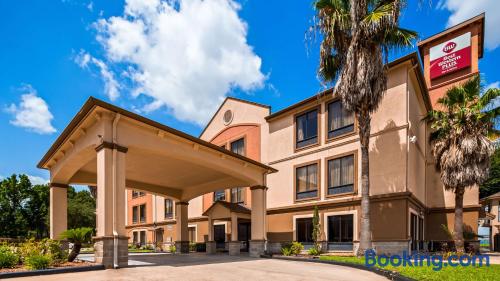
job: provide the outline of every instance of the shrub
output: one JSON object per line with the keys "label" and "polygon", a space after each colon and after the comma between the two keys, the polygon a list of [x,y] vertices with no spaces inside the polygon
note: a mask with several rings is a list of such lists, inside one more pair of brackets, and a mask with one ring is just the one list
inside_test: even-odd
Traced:
{"label": "shrub", "polygon": [[313,247],[309,249],[308,252],[309,255],[316,256],[320,255],[321,253],[320,249],[317,247]]}
{"label": "shrub", "polygon": [[59,241],[45,238],[41,241],[42,245],[42,250],[44,254],[46,254],[50,255],[51,259],[52,259],[53,263],[62,263],[67,260],[68,255],[66,251],[63,250]]}
{"label": "shrub", "polygon": [[18,263],[19,262],[19,258],[17,254],[11,250],[11,248],[7,246],[0,246],[0,268],[11,268],[15,267]]}
{"label": "shrub", "polygon": [[52,264],[52,260],[50,256],[51,255],[35,254],[30,256],[29,256],[24,259],[24,264],[25,264],[27,268],[35,270],[44,269],[48,268]]}
{"label": "shrub", "polygon": [[297,255],[299,255],[304,248],[305,247],[301,244],[303,243],[297,242],[292,242],[291,246],[291,250],[292,254]]}
{"label": "shrub", "polygon": [[189,244],[189,248],[190,252],[195,252],[197,248],[197,244],[193,242]]}
{"label": "shrub", "polygon": [[283,254],[285,256],[289,256],[293,253],[292,252],[290,247],[285,247],[287,246],[281,248],[282,255]]}
{"label": "shrub", "polygon": [[61,238],[66,239],[70,242],[74,244],[72,250],[68,256],[68,261],[71,262],[77,257],[80,252],[83,243],[85,243],[91,240],[91,235],[93,231],[93,228],[85,227],[81,227],[83,228],[69,229],[65,231],[61,234]]}
{"label": "shrub", "polygon": [[174,245],[170,245],[169,248],[169,252],[173,254],[176,253],[176,246]]}

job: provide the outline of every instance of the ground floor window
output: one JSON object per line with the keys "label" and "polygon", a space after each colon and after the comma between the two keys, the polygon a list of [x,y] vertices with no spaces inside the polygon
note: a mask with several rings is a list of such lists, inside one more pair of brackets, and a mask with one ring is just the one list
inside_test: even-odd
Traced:
{"label": "ground floor window", "polygon": [[192,242],[196,242],[196,227],[192,226],[193,227],[188,227],[188,231],[189,241]]}
{"label": "ground floor window", "polygon": [[146,231],[140,231],[140,243],[141,245],[145,245],[147,241],[146,238]]}
{"label": "ground floor window", "polygon": [[411,251],[415,251],[423,249],[424,231],[424,222],[423,218],[420,217],[413,213],[411,213],[410,218],[410,225],[411,247]]}
{"label": "ground floor window", "polygon": [[353,245],[354,223],[354,214],[348,214],[346,215],[335,215],[327,217],[328,243],[328,249],[335,251],[347,251],[352,250]]}
{"label": "ground floor window", "polygon": [[298,242],[304,243],[308,243],[313,242],[312,236],[312,232],[313,228],[312,218],[297,218],[296,221],[296,237]]}
{"label": "ground floor window", "polygon": [[133,243],[136,244],[140,242],[139,240],[139,236],[137,231],[136,233],[134,230],[133,235]]}

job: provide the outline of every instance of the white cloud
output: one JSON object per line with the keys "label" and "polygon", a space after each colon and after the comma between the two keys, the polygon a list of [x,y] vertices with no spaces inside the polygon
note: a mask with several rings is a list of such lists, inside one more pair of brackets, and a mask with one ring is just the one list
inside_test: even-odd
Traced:
{"label": "white cloud", "polygon": [[[204,124],[227,94],[236,87],[244,91],[251,91],[263,87],[266,77],[261,71],[261,58],[256,55],[247,41],[247,25],[238,15],[241,6],[232,0],[181,0],[173,1],[151,0],[127,0],[123,15],[99,20],[96,24],[98,31],[97,40],[103,45],[108,60],[117,65],[128,65],[126,77],[132,80],[133,86],[131,93],[134,98],[143,95],[151,99],[150,103],[142,107],[142,111],[151,111],[165,107],[178,119],[199,124]],[[88,62],[94,59],[84,57]]]}
{"label": "white cloud", "polygon": [[14,119],[9,121],[11,124],[16,126],[25,128],[31,131],[41,134],[50,134],[56,132],[56,130],[51,123],[53,117],[46,102],[41,98],[37,96],[37,91],[30,85],[24,85],[21,89],[24,93],[21,97],[21,101],[19,105],[12,104],[7,108],[7,112],[13,115]]}
{"label": "white cloud", "polygon": [[461,22],[484,12],[486,12],[485,31],[485,46],[488,50],[492,50],[500,46],[500,32],[497,30],[500,25],[500,6],[498,0],[441,0],[438,4],[438,8],[447,10],[451,12],[450,16],[447,23],[447,27],[455,25]]}
{"label": "white cloud", "polygon": [[120,84],[115,78],[114,74],[103,61],[98,59],[94,57],[82,50],[75,58],[75,62],[82,68],[88,68],[90,64],[94,65],[99,69],[102,80],[103,79],[105,87],[105,91],[109,98],[112,101],[119,97],[120,93],[119,92]]}
{"label": "white cloud", "polygon": [[500,81],[496,81],[496,82],[491,83],[486,86],[484,90],[485,91],[489,90],[487,89],[496,88],[500,88]]}
{"label": "white cloud", "polygon": [[46,184],[50,181],[49,180],[42,177],[37,176],[27,175],[28,178],[33,185],[41,185]]}
{"label": "white cloud", "polygon": [[91,1],[86,5],[88,6],[86,6],[89,11],[92,12],[93,10],[93,2]]}

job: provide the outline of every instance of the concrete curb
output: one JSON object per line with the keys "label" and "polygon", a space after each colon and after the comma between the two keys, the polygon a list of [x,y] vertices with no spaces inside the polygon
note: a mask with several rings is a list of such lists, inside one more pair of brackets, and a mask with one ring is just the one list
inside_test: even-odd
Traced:
{"label": "concrete curb", "polygon": [[350,267],[358,269],[372,272],[385,277],[390,280],[399,281],[418,281],[408,277],[403,276],[399,273],[379,268],[375,267],[367,267],[363,265],[359,264],[348,263],[328,260],[297,258],[293,257],[273,256],[273,259],[285,260],[294,261],[306,262],[319,263],[336,265]]}
{"label": "concrete curb", "polygon": [[83,272],[90,271],[99,270],[103,270],[106,268],[102,265],[92,265],[90,266],[65,267],[63,268],[55,268],[40,270],[13,272],[0,273],[0,280],[9,278],[24,277],[36,276],[45,275],[65,273]]}

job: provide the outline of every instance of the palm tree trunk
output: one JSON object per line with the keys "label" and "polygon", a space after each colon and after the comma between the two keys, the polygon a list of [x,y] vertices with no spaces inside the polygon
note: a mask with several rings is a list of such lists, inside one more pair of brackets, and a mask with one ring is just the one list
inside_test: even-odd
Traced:
{"label": "palm tree trunk", "polygon": [[79,254],[81,249],[82,244],[80,243],[74,243],[72,250],[68,256],[68,260],[69,262],[73,262]]}
{"label": "palm tree trunk", "polygon": [[362,110],[357,116],[358,121],[359,133],[361,148],[361,196],[362,194],[361,203],[361,217],[360,234],[359,247],[357,251],[357,256],[361,256],[364,255],[365,251],[372,248],[371,234],[370,215],[369,181],[369,147],[370,125],[371,118],[367,110]]}
{"label": "palm tree trunk", "polygon": [[463,206],[464,188],[460,187],[455,189],[455,207],[454,230],[454,241],[456,250],[459,254],[464,252],[464,248],[463,225]]}

